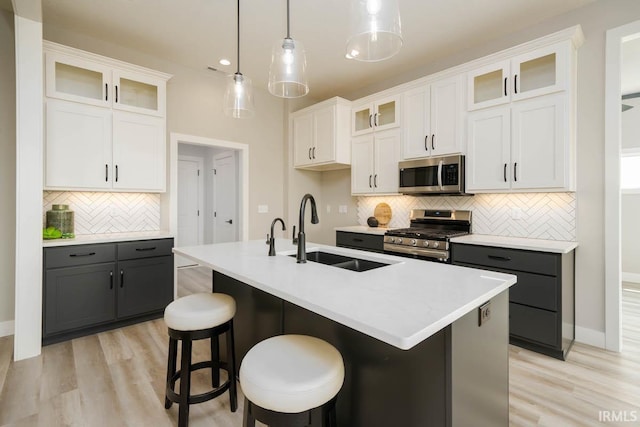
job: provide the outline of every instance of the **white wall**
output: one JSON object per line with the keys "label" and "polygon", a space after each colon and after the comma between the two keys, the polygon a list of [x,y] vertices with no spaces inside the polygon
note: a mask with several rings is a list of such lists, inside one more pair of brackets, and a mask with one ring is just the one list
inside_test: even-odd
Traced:
{"label": "white wall", "polygon": [[577,133],[577,240],[579,244],[576,254],[576,312],[577,338],[598,345],[604,345],[605,306],[604,301],[604,181],[603,177],[604,121],[605,39],[606,30],[640,19],[640,0],[601,0],[584,7],[548,20],[527,29],[493,41],[440,59],[417,69],[400,72],[394,78],[372,86],[337,95],[353,100],[486,55],[579,24],[581,25],[586,39],[578,54]]}
{"label": "white wall", "polygon": [[16,124],[15,71],[14,22],[14,14],[0,8],[0,50],[2,57],[0,61],[0,204],[0,228],[3,232],[3,236],[0,240],[0,336],[3,335],[3,323],[14,319],[15,289],[15,194]]}

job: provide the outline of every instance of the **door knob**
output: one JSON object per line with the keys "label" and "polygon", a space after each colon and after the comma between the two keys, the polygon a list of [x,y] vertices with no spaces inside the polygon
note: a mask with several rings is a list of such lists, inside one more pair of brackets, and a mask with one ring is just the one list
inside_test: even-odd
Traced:
{"label": "door knob", "polygon": [[233,222],[233,220],[231,219],[224,222],[227,222],[225,223],[232,224]]}

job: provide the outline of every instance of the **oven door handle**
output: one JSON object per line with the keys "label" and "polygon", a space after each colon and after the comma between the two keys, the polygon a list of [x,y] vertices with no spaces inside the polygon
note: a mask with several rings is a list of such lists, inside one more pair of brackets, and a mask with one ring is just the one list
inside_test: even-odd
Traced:
{"label": "oven door handle", "polygon": [[435,258],[447,261],[449,259],[449,255],[448,251],[444,250],[440,250],[421,248],[417,248],[410,246],[399,246],[397,245],[384,243],[383,249],[385,253],[389,254],[398,253],[407,254],[426,257]]}
{"label": "oven door handle", "polygon": [[440,160],[438,164],[438,170],[437,174],[438,178],[438,185],[440,188],[440,190],[444,190],[442,172],[443,174],[443,160]]}

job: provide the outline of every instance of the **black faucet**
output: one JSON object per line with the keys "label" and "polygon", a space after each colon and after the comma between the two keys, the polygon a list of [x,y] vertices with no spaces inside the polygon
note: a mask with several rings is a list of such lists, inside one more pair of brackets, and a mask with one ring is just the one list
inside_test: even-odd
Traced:
{"label": "black faucet", "polygon": [[300,207],[299,220],[298,228],[299,228],[297,248],[297,263],[306,263],[306,245],[304,229],[304,224],[305,208],[307,200],[310,200],[311,204],[312,213],[311,214],[311,223],[315,224],[319,223],[317,212],[316,205],[314,197],[310,194],[305,194],[302,199]]}
{"label": "black faucet", "polygon": [[285,231],[286,227],[284,221],[280,218],[276,218],[272,221],[270,230],[271,234],[267,236],[267,242],[269,245],[269,251],[268,255],[270,256],[274,256],[276,255],[275,248],[274,227],[274,226],[276,222],[280,222],[282,225],[282,230]]}

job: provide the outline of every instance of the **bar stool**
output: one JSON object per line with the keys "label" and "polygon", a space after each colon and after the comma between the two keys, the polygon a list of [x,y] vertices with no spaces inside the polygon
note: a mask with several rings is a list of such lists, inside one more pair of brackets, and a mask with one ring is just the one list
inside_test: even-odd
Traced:
{"label": "bar stool", "polygon": [[[189,405],[205,402],[229,391],[231,413],[237,410],[237,400],[233,327],[233,319],[236,309],[235,300],[229,295],[217,293],[197,293],[180,298],[168,304],[163,315],[168,328],[169,344],[165,401],[165,408],[169,409],[173,403],[179,403],[179,427],[188,426]],[[210,368],[213,389],[207,392],[195,395],[190,395],[191,371]],[[211,360],[192,364],[192,341],[210,338]],[[218,336],[226,334],[227,362],[220,361]],[[181,363],[180,370],[176,371],[178,341],[181,341]],[[228,379],[220,386],[220,368],[227,372]],[[175,383],[180,378],[180,389],[178,394],[174,391]]]}
{"label": "bar stool", "polygon": [[321,420],[322,426],[336,426],[336,397],[344,382],[344,365],[342,357],[338,350],[323,340],[305,335],[281,335],[264,340],[252,347],[243,359],[240,369],[240,382],[245,398],[243,427],[254,427],[256,420],[270,426],[287,427],[307,426],[313,424],[313,420]]}

